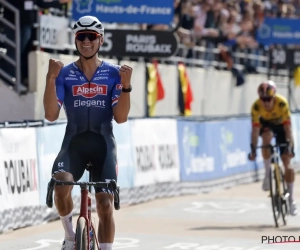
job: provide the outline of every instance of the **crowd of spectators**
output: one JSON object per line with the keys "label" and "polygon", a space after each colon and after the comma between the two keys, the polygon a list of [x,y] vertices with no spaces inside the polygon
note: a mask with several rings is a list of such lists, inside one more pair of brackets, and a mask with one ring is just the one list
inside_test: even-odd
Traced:
{"label": "crowd of spectators", "polygon": [[[7,1],[7,3],[15,8],[19,11],[19,28],[20,42],[19,47],[20,55],[21,90],[26,92],[28,85],[28,55],[31,50],[34,49],[33,42],[36,38],[36,29],[33,24],[37,21],[37,14],[46,13],[49,8],[54,8],[67,11],[68,5],[73,0],[26,0],[28,1],[20,0],[15,1]],[[4,21],[0,22],[0,36],[2,33],[2,38],[5,37],[11,41],[16,41],[15,28],[11,28],[6,24],[5,20],[15,26],[15,15],[13,11],[0,3],[0,18],[4,18]],[[12,64],[3,58],[0,54],[0,61],[1,69],[7,74],[14,80],[16,75],[16,68]],[[8,58],[15,60],[16,56],[16,48],[9,43],[5,43],[4,40],[5,39],[0,39],[0,47],[5,48],[5,54]],[[38,13],[34,6],[38,6],[41,10]]]}
{"label": "crowd of spectators", "polygon": [[[256,67],[259,61],[250,61],[247,59],[242,59],[241,64],[245,65],[245,70],[239,71],[233,67],[234,61],[232,52],[240,49],[246,52],[259,53],[258,50],[264,48],[264,45],[260,44],[256,41],[256,34],[258,29],[263,22],[265,17],[282,18],[296,19],[300,17],[300,0],[182,0],[181,5],[176,8],[180,8],[182,13],[180,27],[177,32],[180,38],[180,42],[191,48],[197,45],[219,49],[218,59],[227,63],[227,69],[231,71],[237,78],[237,85],[241,85],[245,82],[244,78],[244,74],[257,72]],[[190,49],[187,57],[195,57]]]}
{"label": "crowd of spectators", "polygon": [[180,8],[182,12],[181,25],[178,33],[181,39],[181,42],[189,46],[202,45],[203,41],[211,41],[216,44],[233,45],[243,48],[248,47],[255,47],[259,46],[255,39],[257,29],[262,23],[265,17],[290,18],[300,18],[300,0],[213,0],[182,0]]}
{"label": "crowd of spectators", "polygon": [[[177,32],[181,43],[192,49],[195,45],[206,46],[207,42],[215,48],[220,48],[221,53],[223,60],[227,62],[230,70],[230,59],[225,51],[227,47],[242,48],[257,48],[260,46],[255,39],[255,35],[258,28],[263,21],[265,17],[300,18],[300,0],[197,0],[174,0],[175,15],[173,26],[179,25]],[[28,77],[27,57],[29,52],[32,48],[32,42],[35,38],[35,29],[33,25],[36,15],[36,11],[31,9],[27,2],[31,2],[46,10],[48,8],[54,8],[63,9],[70,8],[73,0],[39,0],[23,1],[20,0],[16,1],[8,1],[20,11],[20,33],[22,38],[20,46],[21,58],[22,83],[26,86]],[[140,29],[149,30],[170,30],[170,26],[166,25],[147,25],[109,24],[105,28],[117,27]],[[6,27],[0,21],[0,33],[5,34],[9,39],[14,40],[14,31]],[[0,17],[2,16],[14,24],[14,15],[7,10],[1,13],[1,5],[0,8]],[[6,62],[6,68],[0,55],[0,60],[6,73],[12,75],[16,74],[12,71],[13,67]],[[15,48],[7,48],[7,56],[14,58]],[[190,52],[187,57],[192,57]]]}

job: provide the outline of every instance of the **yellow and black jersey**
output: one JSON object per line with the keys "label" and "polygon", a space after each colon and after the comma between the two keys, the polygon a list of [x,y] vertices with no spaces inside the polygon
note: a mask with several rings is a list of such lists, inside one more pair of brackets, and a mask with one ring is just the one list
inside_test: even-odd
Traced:
{"label": "yellow and black jersey", "polygon": [[264,121],[274,126],[284,124],[290,124],[291,122],[291,113],[290,111],[288,102],[285,97],[282,96],[276,93],[275,98],[274,106],[273,110],[269,111],[265,110],[262,103],[260,99],[257,99],[253,104],[251,109],[252,123],[253,126],[259,126],[261,125],[261,121]]}

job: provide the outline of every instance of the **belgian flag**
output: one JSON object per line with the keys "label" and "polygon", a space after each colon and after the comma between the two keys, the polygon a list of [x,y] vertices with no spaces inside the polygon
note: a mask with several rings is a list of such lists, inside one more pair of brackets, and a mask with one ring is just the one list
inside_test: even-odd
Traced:
{"label": "belgian flag", "polygon": [[146,79],[147,87],[146,85],[147,91],[147,116],[151,116],[149,117],[155,116],[156,106],[156,102],[164,98],[164,90],[161,78],[159,73],[158,66],[158,62],[154,60],[150,63],[146,64]]}
{"label": "belgian flag", "polygon": [[192,114],[191,105],[193,98],[191,86],[189,79],[187,74],[186,67],[183,63],[179,62],[177,68],[178,66],[178,103],[180,114],[180,115],[185,116],[189,116]]}

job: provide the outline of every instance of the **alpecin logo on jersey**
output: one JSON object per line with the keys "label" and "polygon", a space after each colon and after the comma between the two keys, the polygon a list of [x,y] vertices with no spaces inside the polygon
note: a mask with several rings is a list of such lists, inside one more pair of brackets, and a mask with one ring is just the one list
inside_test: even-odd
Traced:
{"label": "alpecin logo on jersey", "polygon": [[82,96],[86,98],[92,98],[98,95],[107,95],[107,85],[91,83],[85,83],[81,85],[76,85],[72,86],[73,96]]}

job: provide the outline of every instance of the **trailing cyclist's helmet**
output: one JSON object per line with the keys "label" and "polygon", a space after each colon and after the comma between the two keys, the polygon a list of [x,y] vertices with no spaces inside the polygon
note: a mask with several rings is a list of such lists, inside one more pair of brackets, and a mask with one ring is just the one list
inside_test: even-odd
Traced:
{"label": "trailing cyclist's helmet", "polygon": [[[92,16],[83,16],[77,21],[75,23],[73,27],[73,32],[75,33],[75,37],[78,32],[95,32],[101,35],[102,36],[104,36],[104,28],[102,24],[96,17]],[[93,58],[98,52],[100,48],[100,43],[98,49],[95,53],[95,54],[89,57],[86,57],[81,54],[80,53],[77,47],[77,43],[75,42],[76,49],[79,55],[80,55],[86,59],[87,60]]]}
{"label": "trailing cyclist's helmet", "polygon": [[82,16],[74,25],[73,30],[75,34],[80,31],[93,31],[98,33],[104,36],[104,28],[102,24],[96,17],[92,16]]}
{"label": "trailing cyclist's helmet", "polygon": [[258,93],[260,98],[271,98],[275,96],[276,92],[276,85],[273,81],[269,80],[268,80],[261,83],[258,88]]}

